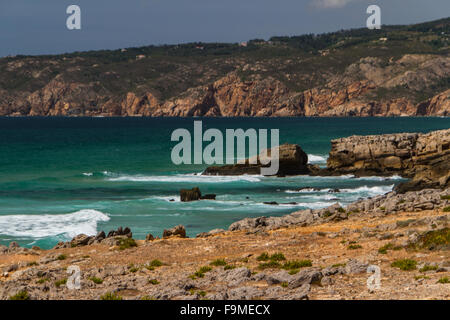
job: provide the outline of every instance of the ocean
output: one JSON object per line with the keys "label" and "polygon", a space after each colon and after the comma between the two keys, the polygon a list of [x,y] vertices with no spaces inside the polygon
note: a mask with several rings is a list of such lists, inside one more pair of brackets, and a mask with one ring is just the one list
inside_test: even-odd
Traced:
{"label": "ocean", "polygon": [[[185,118],[4,118],[0,119],[0,243],[6,245],[13,240],[26,247],[35,245],[49,249],[60,241],[66,241],[81,233],[94,235],[100,230],[107,232],[120,226],[130,227],[135,239],[144,239],[148,232],[160,237],[163,230],[183,223],[189,236],[216,228],[226,228],[235,221],[248,217],[284,215],[305,208],[323,208],[339,201],[343,206],[360,198],[375,196],[388,192],[404,179],[397,176],[386,178],[377,177],[357,178],[350,175],[337,177],[320,177],[298,176],[281,178],[256,176],[199,176],[208,165],[174,165],[171,160],[171,148],[177,143],[170,140],[172,131],[178,128],[193,130],[193,120],[201,120],[204,128],[231,129],[263,128],[280,130],[280,143],[297,143],[308,153],[310,162],[325,166],[331,139],[357,134],[361,135],[406,132],[427,132],[450,127],[450,118],[205,118],[199,119]],[[218,199],[184,203],[179,201],[179,190],[198,186],[203,193],[215,193]],[[263,203],[268,201],[297,204],[268,205]],[[341,189],[339,193],[328,193],[333,188]],[[314,189],[297,190],[304,187],[318,188]]]}

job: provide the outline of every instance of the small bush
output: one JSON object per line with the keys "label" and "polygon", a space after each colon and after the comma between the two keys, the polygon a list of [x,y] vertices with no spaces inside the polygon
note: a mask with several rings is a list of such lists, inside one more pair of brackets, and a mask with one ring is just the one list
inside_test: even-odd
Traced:
{"label": "small bush", "polygon": [[438,269],[438,268],[439,267],[430,265],[426,265],[424,266],[420,269],[418,270],[421,272],[434,271]]}
{"label": "small bush", "polygon": [[440,199],[441,197],[441,200],[450,200],[450,195],[441,195]]}
{"label": "small bush", "polygon": [[102,284],[103,282],[104,281],[100,278],[95,277],[91,277],[90,280],[96,284]]}
{"label": "small bush", "polygon": [[345,209],[344,209],[341,207],[340,207],[336,210],[340,213],[345,213],[346,212]]}
{"label": "small bush", "polygon": [[61,254],[56,258],[59,260],[64,260],[68,257],[64,254]]}
{"label": "small bush", "polygon": [[299,271],[299,269],[293,269],[288,272],[291,276],[292,275],[297,274]]}
{"label": "small bush", "polygon": [[30,262],[26,265],[29,266],[36,266],[39,264],[35,261],[31,261],[33,262]]}
{"label": "small bush", "polygon": [[387,254],[387,251],[393,249],[394,247],[395,246],[391,243],[387,243],[389,244],[386,244],[378,249],[378,253],[383,254]]}
{"label": "small bush", "polygon": [[270,258],[271,261],[282,261],[286,260],[286,259],[283,253],[275,253],[271,255]]}
{"label": "small bush", "polygon": [[346,263],[337,263],[339,264],[334,264],[331,266],[332,268],[345,267],[346,265]]}
{"label": "small bush", "polygon": [[394,267],[398,268],[404,271],[408,271],[415,270],[417,267],[417,261],[409,259],[400,259],[402,260],[397,260],[392,263],[391,266]]}
{"label": "small bush", "polygon": [[279,262],[275,261],[270,261],[268,262],[259,264],[258,268],[262,270],[266,269],[275,268],[280,268],[281,266],[281,264]]}
{"label": "small bush", "polygon": [[146,296],[142,296],[140,300],[157,300],[155,298],[148,295],[144,295]]}
{"label": "small bush", "polygon": [[448,207],[443,208],[443,212],[450,212],[450,206],[446,206]]}
{"label": "small bush", "polygon": [[205,297],[207,293],[204,291],[199,291],[197,292],[199,296],[204,297]]}
{"label": "small bush", "polygon": [[297,261],[299,260],[293,260],[295,261],[290,261],[286,262],[283,266],[283,269],[289,270],[298,269],[305,267],[311,267],[312,265],[312,261],[310,260],[303,260]]}
{"label": "small bush", "polygon": [[227,262],[223,259],[217,259],[213,261],[210,264],[210,265],[215,266],[226,266],[227,264]]}
{"label": "small bush", "polygon": [[358,244],[352,244],[348,246],[348,248],[349,250],[353,250],[362,248],[362,246]]}
{"label": "small bush", "polygon": [[154,279],[150,279],[149,282],[150,284],[155,285],[159,284],[160,282],[158,280]]}
{"label": "small bush", "polygon": [[212,268],[208,266],[204,266],[200,268],[199,269],[199,270],[194,273],[194,274],[190,276],[191,279],[202,278],[204,277],[205,273],[206,273],[212,270]]}
{"label": "small bush", "polygon": [[119,250],[123,250],[128,249],[133,247],[137,247],[137,244],[135,240],[131,238],[124,238],[119,240]]}
{"label": "small bush", "polygon": [[282,282],[281,285],[283,288],[287,288],[288,286],[288,282]]}
{"label": "small bush", "polygon": [[101,300],[122,300],[122,297],[121,296],[116,294],[112,292],[109,292],[105,294],[100,297]]}
{"label": "small bush", "polygon": [[269,256],[267,252],[265,252],[261,254],[255,259],[258,261],[267,261],[269,260]]}
{"label": "small bush", "polygon": [[27,291],[25,290],[23,290],[14,295],[9,297],[9,300],[30,300],[30,297]]}
{"label": "small bush", "polygon": [[436,282],[442,284],[446,284],[450,283],[450,281],[448,277],[443,277],[441,278]]}
{"label": "small bush", "polygon": [[63,278],[65,279],[62,279],[55,281],[55,286],[58,287],[59,287],[66,284],[67,282],[67,278]]}
{"label": "small bush", "polygon": [[163,265],[163,264],[160,260],[156,259],[155,259],[151,261],[149,265],[151,267],[159,267]]}
{"label": "small bush", "polygon": [[229,270],[234,269],[237,267],[233,265],[226,265],[224,268],[224,270]]}

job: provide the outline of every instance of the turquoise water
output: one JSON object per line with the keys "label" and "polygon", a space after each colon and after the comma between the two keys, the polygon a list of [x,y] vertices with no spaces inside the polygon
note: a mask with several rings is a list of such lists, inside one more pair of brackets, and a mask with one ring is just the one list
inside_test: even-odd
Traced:
{"label": "turquoise water", "polygon": [[[0,243],[6,244],[14,240],[25,246],[37,245],[48,248],[79,233],[94,234],[99,230],[109,231],[120,226],[130,226],[136,238],[144,238],[148,232],[160,237],[163,229],[180,224],[185,225],[189,236],[216,228],[226,228],[236,220],[264,215],[282,215],[304,208],[321,208],[337,202],[346,204],[362,197],[372,196],[389,191],[402,180],[397,177],[387,178],[354,178],[350,176],[327,178],[301,176],[281,178],[270,178],[258,176],[224,177],[207,177],[195,175],[205,169],[205,165],[174,165],[170,158],[171,148],[177,143],[169,141],[172,131],[177,128],[186,128],[192,131],[194,119],[157,118],[0,118]],[[204,128],[232,129],[243,128],[269,128],[280,129],[280,143],[297,143],[308,153],[311,162],[324,165],[330,148],[330,139],[357,134],[375,134],[401,132],[426,132],[450,127],[450,118],[262,118],[258,119],[230,118],[226,119],[202,119]],[[217,193],[217,200],[186,203],[179,202],[179,189],[199,186],[202,193]],[[296,205],[265,206],[264,201],[297,202]],[[310,191],[298,192],[294,190],[307,186],[321,188],[318,192]],[[343,192],[330,194],[328,188],[339,188]]]}

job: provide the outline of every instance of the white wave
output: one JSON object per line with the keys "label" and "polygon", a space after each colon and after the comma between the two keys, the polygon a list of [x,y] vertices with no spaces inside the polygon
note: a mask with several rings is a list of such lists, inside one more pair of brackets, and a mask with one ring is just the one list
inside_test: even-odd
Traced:
{"label": "white wave", "polygon": [[104,213],[96,210],[89,209],[86,209],[67,214],[57,214],[53,215],[49,214],[41,215],[0,215],[0,234],[18,237],[41,238],[63,234],[70,238],[82,233],[88,235],[95,235],[97,232],[97,223],[101,221],[107,221],[111,219]]}
{"label": "white wave", "polygon": [[84,176],[93,176],[93,173],[89,172],[87,173],[83,173]]}
{"label": "white wave", "polygon": [[305,193],[322,192],[327,192],[331,189],[327,188],[322,189],[318,190],[313,188],[304,188],[306,189],[293,190],[289,190],[289,189],[285,191],[285,193],[289,193],[293,194],[298,193]]}
{"label": "white wave", "polygon": [[365,186],[355,188],[347,189],[342,189],[339,191],[346,193],[354,193],[367,194],[371,196],[384,194],[389,192],[393,190],[394,185],[391,185],[387,186],[375,186],[371,187]]}
{"label": "white wave", "polygon": [[156,199],[163,200],[169,202],[180,202],[181,200],[179,195],[174,195],[172,196],[157,196],[149,198],[143,199],[146,200]]}
{"label": "white wave", "polygon": [[162,176],[140,175],[121,175],[113,176],[109,175],[108,181],[119,181],[142,182],[184,182],[207,183],[214,183],[235,182],[240,181],[253,182],[257,182],[261,181],[261,176],[253,175],[231,176],[211,176],[196,174],[179,174],[175,175],[169,176],[166,175]]}
{"label": "white wave", "polygon": [[308,162],[311,163],[326,163],[327,159],[327,157],[325,156],[316,155],[312,154],[308,154]]}

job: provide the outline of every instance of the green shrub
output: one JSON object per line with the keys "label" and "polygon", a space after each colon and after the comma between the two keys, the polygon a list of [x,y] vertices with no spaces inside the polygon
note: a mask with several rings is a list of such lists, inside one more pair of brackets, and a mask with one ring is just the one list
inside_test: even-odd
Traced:
{"label": "green shrub", "polygon": [[394,267],[398,268],[404,271],[408,271],[415,270],[417,267],[417,261],[409,259],[400,259],[402,260],[397,260],[392,263],[391,266]]}
{"label": "green shrub", "polygon": [[270,258],[271,261],[282,261],[286,260],[286,259],[283,253],[275,253],[271,255]]}
{"label": "green shrub", "polygon": [[226,266],[227,264],[227,262],[223,259],[217,259],[213,261],[210,264],[210,265],[215,266]]}
{"label": "green shrub", "polygon": [[283,282],[280,284],[283,288],[287,288],[288,286],[288,282]]}
{"label": "green shrub", "polygon": [[27,291],[25,290],[23,290],[14,295],[9,297],[9,300],[30,300],[30,297]]}
{"label": "green shrub", "polygon": [[297,274],[299,271],[299,269],[293,269],[288,272],[291,276],[292,275]]}
{"label": "green shrub", "polygon": [[450,212],[450,206],[446,206],[448,207],[443,208],[443,212]]}
{"label": "green shrub", "polygon": [[303,260],[297,261],[299,260],[292,260],[294,261],[289,261],[284,264],[282,268],[288,270],[299,269],[305,267],[311,267],[312,265],[312,261],[310,260]]}
{"label": "green shrub", "polygon": [[262,270],[267,269],[276,268],[280,268],[281,266],[282,265],[278,262],[276,261],[270,261],[268,262],[259,264],[258,268]]}
{"label": "green shrub", "polygon": [[441,278],[436,282],[442,284],[446,284],[450,283],[450,281],[448,277],[443,277]]}
{"label": "green shrub", "polygon": [[234,269],[237,267],[234,265],[226,265],[224,268],[224,270],[229,270]]}
{"label": "green shrub", "polygon": [[30,262],[26,265],[29,266],[36,266],[39,264],[35,261],[31,261],[33,262]]}
{"label": "green shrub", "polygon": [[348,248],[349,250],[353,250],[362,248],[362,246],[358,244],[352,244],[348,246]]}
{"label": "green shrub", "polygon": [[118,294],[111,292],[109,292],[105,294],[100,297],[101,300],[122,300],[122,297],[120,295],[116,295]]}
{"label": "green shrub", "polygon": [[163,264],[160,260],[156,259],[155,259],[151,261],[149,265],[151,267],[159,267],[163,265]]}
{"label": "green shrub", "polygon": [[149,282],[150,284],[155,285],[159,284],[160,282],[158,280],[154,279],[150,279]]}
{"label": "green shrub", "polygon": [[90,280],[96,284],[102,284],[103,282],[103,280],[99,278],[95,277],[91,277]]}
{"label": "green shrub", "polygon": [[346,263],[337,263],[339,264],[334,264],[331,266],[332,268],[345,267],[346,265]]}
{"label": "green shrub", "polygon": [[441,200],[450,200],[450,195],[441,195],[440,199],[441,197]]}
{"label": "green shrub", "polygon": [[55,281],[55,286],[58,287],[59,287],[66,284],[67,282],[67,278],[63,278],[65,279],[62,279]]}
{"label": "green shrub", "polygon": [[439,267],[430,265],[426,265],[424,266],[420,269],[418,270],[421,272],[434,271],[438,269],[438,268]]}
{"label": "green shrub", "polygon": [[383,254],[387,254],[387,251],[393,249],[394,247],[395,246],[391,243],[388,243],[378,249],[378,253]]}
{"label": "green shrub", "polygon": [[265,253],[261,253],[256,259],[258,261],[267,261],[269,260],[269,256],[267,252],[263,252]]}
{"label": "green shrub", "polygon": [[64,254],[61,254],[56,258],[59,260],[64,260],[68,257]]}

